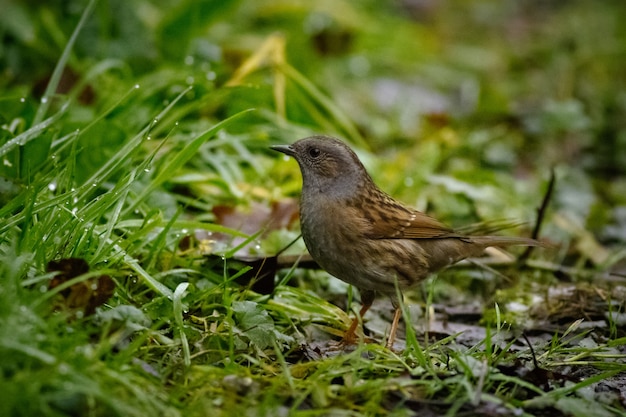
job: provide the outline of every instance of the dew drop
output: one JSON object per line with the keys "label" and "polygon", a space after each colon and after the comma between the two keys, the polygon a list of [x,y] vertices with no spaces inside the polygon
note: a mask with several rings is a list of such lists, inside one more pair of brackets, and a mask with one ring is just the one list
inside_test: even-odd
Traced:
{"label": "dew drop", "polygon": [[57,184],[54,182],[52,182],[48,184],[48,188],[49,190],[54,192],[57,188]]}

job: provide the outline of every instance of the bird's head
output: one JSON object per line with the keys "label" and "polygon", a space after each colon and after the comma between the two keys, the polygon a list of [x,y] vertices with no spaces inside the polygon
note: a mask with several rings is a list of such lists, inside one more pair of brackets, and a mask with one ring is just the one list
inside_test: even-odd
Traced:
{"label": "bird's head", "polygon": [[324,136],[312,136],[297,141],[290,145],[283,145],[271,146],[272,149],[294,157],[298,163],[303,177],[303,189],[322,192],[330,196],[337,196],[350,197],[366,182],[372,181],[358,157],[346,144],[335,138]]}

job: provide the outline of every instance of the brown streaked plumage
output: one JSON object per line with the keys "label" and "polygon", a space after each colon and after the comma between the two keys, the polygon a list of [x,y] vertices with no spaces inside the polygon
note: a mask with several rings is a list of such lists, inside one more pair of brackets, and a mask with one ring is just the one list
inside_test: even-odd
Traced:
{"label": "brown streaked plumage", "polygon": [[[403,205],[377,187],[354,152],[340,140],[325,136],[312,136],[298,141],[291,145],[272,146],[273,149],[294,157],[298,162],[303,178],[303,184],[300,208],[302,235],[308,250],[320,266],[332,275],[356,287],[360,291],[363,306],[360,312],[361,318],[371,305],[377,292],[389,296],[396,310],[388,341],[389,348],[393,345],[400,314],[399,304],[396,294],[396,282],[400,290],[414,287],[434,272],[468,257],[480,255],[486,247],[518,245],[541,246],[541,242],[526,238],[491,236],[469,236],[460,234],[428,215]],[[354,341],[358,319],[355,319],[343,339],[348,342]]]}

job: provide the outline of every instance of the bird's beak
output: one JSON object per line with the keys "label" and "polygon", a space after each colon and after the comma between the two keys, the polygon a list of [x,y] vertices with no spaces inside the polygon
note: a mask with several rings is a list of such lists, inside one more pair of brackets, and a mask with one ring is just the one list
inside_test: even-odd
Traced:
{"label": "bird's beak", "polygon": [[291,156],[295,156],[295,152],[293,148],[289,145],[274,145],[269,147],[271,148],[271,149],[285,154]]}

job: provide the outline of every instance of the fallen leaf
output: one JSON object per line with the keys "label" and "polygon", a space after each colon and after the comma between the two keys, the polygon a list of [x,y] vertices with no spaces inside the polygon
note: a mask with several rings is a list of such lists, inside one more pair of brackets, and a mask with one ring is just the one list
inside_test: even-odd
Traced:
{"label": "fallen leaf", "polygon": [[[60,305],[78,315],[86,316],[91,315],[95,312],[96,308],[102,305],[112,296],[115,289],[115,282],[107,275],[99,275],[74,284],[60,291],[61,300]],[[47,272],[59,272],[52,278],[47,289],[51,290],[70,280],[80,276],[89,272],[89,266],[86,261],[80,258],[65,258],[60,260],[50,261],[47,266]]]}

